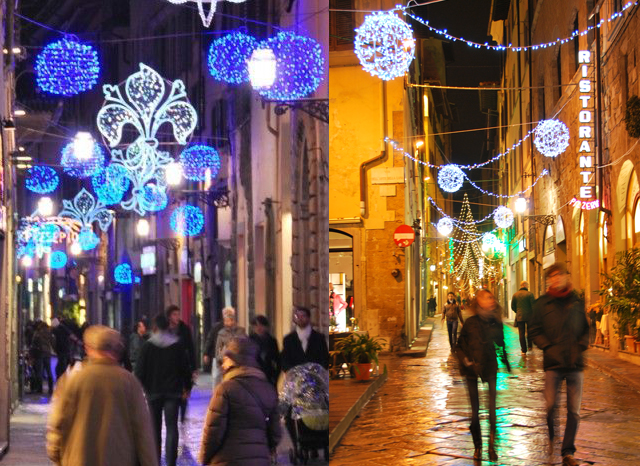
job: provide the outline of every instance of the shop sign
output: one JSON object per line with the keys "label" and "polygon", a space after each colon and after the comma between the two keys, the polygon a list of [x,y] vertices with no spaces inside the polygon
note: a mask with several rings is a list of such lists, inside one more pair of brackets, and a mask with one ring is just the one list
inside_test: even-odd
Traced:
{"label": "shop sign", "polygon": [[412,227],[407,225],[400,225],[395,231],[393,237],[395,244],[400,247],[404,248],[410,246],[414,242],[415,238],[415,233]]}
{"label": "shop sign", "polygon": [[578,162],[580,171],[581,183],[578,196],[572,200],[572,204],[582,209],[591,209],[597,207],[598,200],[593,200],[596,194],[595,171],[595,158],[594,151],[595,147],[594,114],[593,110],[594,106],[595,96],[592,82],[590,76],[592,71],[590,51],[579,51],[578,56],[578,63],[580,67],[581,79],[579,82],[579,98],[581,102],[579,116],[579,137]]}

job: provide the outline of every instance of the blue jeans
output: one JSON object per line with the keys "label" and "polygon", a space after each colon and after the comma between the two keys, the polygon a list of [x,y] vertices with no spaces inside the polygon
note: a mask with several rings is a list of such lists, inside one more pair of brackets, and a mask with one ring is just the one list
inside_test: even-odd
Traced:
{"label": "blue jeans", "polygon": [[556,401],[562,380],[566,380],[567,402],[567,418],[565,432],[562,447],[561,456],[572,455],[576,452],[575,441],[580,419],[580,409],[584,376],[584,371],[559,371],[549,370],[545,372],[545,397],[547,412],[547,423],[549,431],[549,437],[552,441],[555,437],[554,426],[554,420],[556,408]]}
{"label": "blue jeans", "polygon": [[447,321],[447,325],[450,347],[451,345],[451,349],[454,349],[456,345],[457,339],[457,334],[458,320],[454,320],[456,321]]}

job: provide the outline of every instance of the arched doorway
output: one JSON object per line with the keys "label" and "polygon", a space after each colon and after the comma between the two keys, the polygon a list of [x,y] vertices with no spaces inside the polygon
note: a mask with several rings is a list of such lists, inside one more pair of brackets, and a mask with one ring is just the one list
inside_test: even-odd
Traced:
{"label": "arched doorway", "polygon": [[[338,331],[345,331],[347,326],[351,326],[351,318],[354,317],[354,298],[355,294],[354,285],[354,268],[353,237],[347,233],[336,229],[329,229],[329,281],[333,288],[335,297],[331,307],[330,312],[335,312],[333,324],[336,326]],[[346,308],[340,309],[344,307],[344,303],[346,303]]]}

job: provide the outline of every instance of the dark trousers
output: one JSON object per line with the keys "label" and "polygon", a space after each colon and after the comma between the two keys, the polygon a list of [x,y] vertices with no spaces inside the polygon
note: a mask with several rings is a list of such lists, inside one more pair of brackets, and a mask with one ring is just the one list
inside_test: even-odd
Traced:
{"label": "dark trousers", "polygon": [[50,394],[53,389],[53,378],[51,370],[51,359],[49,355],[39,352],[35,353],[33,366],[34,370],[31,386],[32,391],[38,393],[42,393],[43,389],[43,377],[46,377],[48,385],[48,390]]}
{"label": "dark trousers", "polygon": [[454,320],[456,321],[447,321],[447,325],[450,347],[451,345],[451,349],[454,349],[456,345],[457,341],[457,334],[458,320]]}
{"label": "dark trousers", "polygon": [[149,406],[154,424],[156,443],[158,458],[161,458],[161,444],[162,416],[164,411],[166,433],[165,444],[166,466],[176,466],[179,439],[178,422],[178,413],[180,398],[164,397],[156,399],[149,400]]}
{"label": "dark trousers", "polygon": [[[471,432],[475,448],[482,448],[482,441],[479,414],[479,402],[478,379],[475,377],[466,377],[468,391],[472,412],[472,420],[470,426],[470,432]],[[491,433],[495,435],[496,427],[496,396],[497,392],[496,385],[496,378],[493,378],[487,381],[489,386],[489,416]]]}
{"label": "dark trousers", "polygon": [[580,409],[584,376],[584,371],[557,371],[549,370],[545,372],[545,397],[547,412],[547,423],[549,431],[549,438],[553,441],[555,434],[554,423],[556,408],[556,401],[560,386],[563,380],[566,380],[567,410],[567,417],[565,431],[562,446],[562,456],[572,455],[576,452],[575,441],[580,419]]}
{"label": "dark trousers", "polygon": [[186,414],[188,406],[188,399],[186,398],[181,398],[180,401],[179,408],[179,412],[180,422],[184,423],[186,419]]}
{"label": "dark trousers", "polygon": [[[531,338],[528,337],[528,323],[523,321],[519,321],[517,322],[519,333],[519,337],[521,349],[521,352],[527,353],[527,349],[532,349],[533,346]],[[528,347],[527,345],[528,342]]]}
{"label": "dark trousers", "polygon": [[56,381],[64,374],[69,364],[70,360],[70,354],[63,354],[58,354],[55,370],[56,377]]}

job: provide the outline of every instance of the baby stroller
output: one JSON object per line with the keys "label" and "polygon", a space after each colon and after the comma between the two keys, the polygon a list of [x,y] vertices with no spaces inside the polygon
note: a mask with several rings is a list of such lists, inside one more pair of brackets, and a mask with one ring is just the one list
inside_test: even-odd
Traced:
{"label": "baby stroller", "polygon": [[310,458],[317,457],[319,449],[323,451],[325,461],[329,462],[329,372],[317,363],[307,363],[295,367],[287,372],[281,401],[285,416],[285,422],[294,446],[289,453],[290,460],[293,465],[301,464],[307,464]]}

